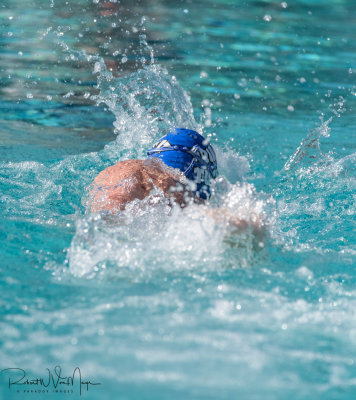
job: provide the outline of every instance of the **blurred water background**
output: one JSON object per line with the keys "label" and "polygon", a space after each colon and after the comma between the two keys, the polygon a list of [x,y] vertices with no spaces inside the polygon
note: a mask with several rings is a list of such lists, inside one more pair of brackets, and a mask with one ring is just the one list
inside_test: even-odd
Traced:
{"label": "blurred water background", "polygon": [[[242,1],[204,1],[2,0],[0,7],[0,157],[1,329],[0,368],[23,367],[31,377],[46,376],[46,369],[59,365],[66,376],[78,365],[84,377],[100,383],[81,395],[88,399],[354,399],[356,395],[355,146],[356,3],[350,0]],[[265,221],[269,242],[257,251],[252,233],[232,234],[193,207],[183,213],[163,205],[131,204],[129,212],[112,221],[86,212],[87,188],[102,169],[118,161],[134,157],[143,158],[148,147],[173,125],[201,130],[217,148],[220,174],[213,203],[245,216],[255,212]],[[1,373],[0,398],[5,399],[78,397],[78,386],[72,394],[17,393],[17,387],[7,388],[8,373]]]}

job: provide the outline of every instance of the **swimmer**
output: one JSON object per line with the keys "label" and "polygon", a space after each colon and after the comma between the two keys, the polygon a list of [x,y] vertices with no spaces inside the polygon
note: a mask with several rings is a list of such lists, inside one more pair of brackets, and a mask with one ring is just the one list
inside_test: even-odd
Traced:
{"label": "swimmer", "polygon": [[[142,200],[148,196],[154,188],[158,188],[171,203],[176,203],[183,208],[191,203],[204,204],[211,196],[210,184],[218,175],[217,162],[215,152],[211,144],[201,135],[193,130],[178,128],[159,139],[147,153],[147,160],[141,160],[133,159],[119,162],[105,169],[95,178],[93,188],[91,192],[91,212],[109,211],[113,213],[125,210],[126,205],[136,199]],[[219,223],[226,223],[241,230],[251,227],[253,231],[261,233],[261,221],[257,218],[253,218],[249,221],[239,219],[231,210],[211,208],[206,207],[206,214],[212,217]]]}
{"label": "swimmer", "polygon": [[97,212],[103,210],[113,211],[118,210],[124,210],[127,204],[136,199],[142,200],[149,195],[154,187],[161,189],[165,197],[183,207],[191,201],[201,203],[210,197],[210,189],[209,184],[211,180],[216,178],[218,174],[216,156],[213,148],[202,135],[192,130],[178,128],[164,136],[148,151],[146,160],[134,160],[121,161],[103,171],[95,178],[94,185],[92,211]]}

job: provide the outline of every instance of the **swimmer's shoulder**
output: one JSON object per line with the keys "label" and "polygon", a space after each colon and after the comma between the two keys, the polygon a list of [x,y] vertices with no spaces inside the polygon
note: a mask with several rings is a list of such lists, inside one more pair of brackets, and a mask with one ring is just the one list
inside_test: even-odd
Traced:
{"label": "swimmer's shoulder", "polygon": [[121,161],[113,165],[108,167],[99,173],[94,182],[102,185],[104,184],[108,185],[112,184],[116,181],[128,178],[134,176],[140,176],[144,167],[143,164],[143,160],[133,159]]}
{"label": "swimmer's shoulder", "polygon": [[110,210],[114,212],[116,210],[125,210],[126,204],[136,199],[142,200],[148,193],[143,183],[142,168],[142,160],[128,160],[126,161],[121,161],[103,170],[95,179],[90,194],[92,201],[91,210],[95,212],[103,210]]}

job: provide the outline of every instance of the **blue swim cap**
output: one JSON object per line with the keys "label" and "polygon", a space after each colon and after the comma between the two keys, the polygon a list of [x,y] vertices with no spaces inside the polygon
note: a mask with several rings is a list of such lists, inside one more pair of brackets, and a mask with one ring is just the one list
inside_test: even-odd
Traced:
{"label": "blue swim cap", "polygon": [[174,132],[171,132],[161,138],[154,144],[153,148],[147,151],[148,158],[156,157],[161,159],[167,166],[178,169],[184,173],[187,178],[196,184],[196,193],[200,198],[207,199],[210,195],[209,181],[217,177],[218,173],[215,151],[212,146],[203,136],[196,132],[188,129],[176,128]]}

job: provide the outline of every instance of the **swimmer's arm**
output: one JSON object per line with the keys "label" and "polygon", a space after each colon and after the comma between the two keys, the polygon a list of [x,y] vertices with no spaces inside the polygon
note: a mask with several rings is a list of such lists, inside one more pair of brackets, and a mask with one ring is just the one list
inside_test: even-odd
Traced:
{"label": "swimmer's arm", "polygon": [[205,211],[207,215],[211,217],[219,224],[228,225],[231,229],[231,233],[237,233],[245,231],[249,228],[256,238],[257,237],[261,239],[261,241],[265,241],[267,233],[265,225],[259,216],[254,213],[251,214],[249,219],[245,219],[238,216],[232,210],[225,208],[210,208],[206,207]]}
{"label": "swimmer's arm", "polygon": [[222,225],[227,228],[225,235],[227,242],[235,236],[245,232],[252,234],[252,242],[255,250],[260,250],[265,247],[268,241],[269,237],[267,228],[262,219],[254,213],[251,213],[249,218],[242,218],[236,215],[232,210],[224,208],[206,208],[206,214],[213,218],[217,224]]}

